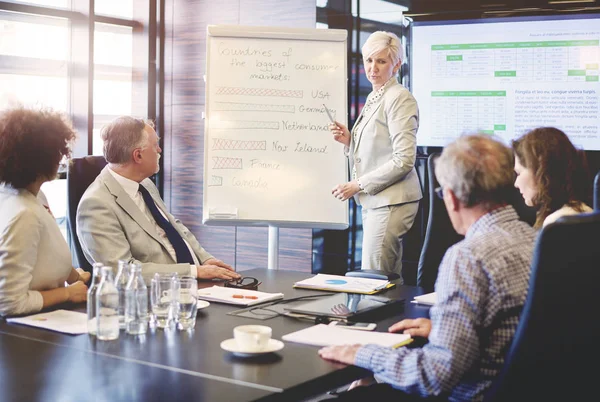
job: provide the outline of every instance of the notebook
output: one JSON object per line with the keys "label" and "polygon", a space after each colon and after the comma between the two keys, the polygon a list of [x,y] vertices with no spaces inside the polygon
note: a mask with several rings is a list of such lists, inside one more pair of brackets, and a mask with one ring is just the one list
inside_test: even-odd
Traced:
{"label": "notebook", "polygon": [[230,288],[219,286],[214,286],[209,288],[198,289],[197,295],[199,299],[229,304],[245,306],[252,306],[257,304],[284,298],[284,293],[269,293],[251,290]]}
{"label": "notebook", "polygon": [[414,300],[410,303],[421,304],[431,306],[435,304],[437,300],[437,297],[435,292],[431,292],[433,293],[430,293],[414,297]]}
{"label": "notebook", "polygon": [[395,286],[390,281],[386,280],[344,276],[322,274],[318,274],[312,277],[295,283],[293,288],[302,288],[340,292],[364,294],[374,294],[390,287]]}
{"label": "notebook", "polygon": [[286,341],[317,346],[343,345],[350,344],[374,344],[389,347],[400,347],[410,342],[411,336],[407,334],[378,332],[359,331],[321,324],[320,324],[284,335],[282,339]]}

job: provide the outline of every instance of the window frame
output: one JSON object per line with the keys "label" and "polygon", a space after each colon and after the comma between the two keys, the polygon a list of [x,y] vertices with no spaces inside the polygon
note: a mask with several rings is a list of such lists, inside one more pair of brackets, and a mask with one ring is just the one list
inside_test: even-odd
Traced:
{"label": "window frame", "polygon": [[[164,23],[165,7],[164,0],[134,0],[133,19],[129,19],[95,13],[95,0],[71,0],[70,9],[24,3],[16,1],[0,1],[0,11],[16,13],[15,18],[31,22],[37,18],[52,17],[66,20],[68,25],[69,57],[67,61],[48,60],[48,66],[57,71],[67,70],[66,77],[69,86],[67,96],[67,114],[78,133],[78,139],[72,151],[72,157],[81,157],[93,154],[94,107],[94,36],[97,23],[128,27],[132,29],[134,54],[132,68],[135,73],[132,77],[133,92],[140,91],[147,93],[147,101],[132,105],[132,114],[155,121],[157,132],[161,138],[161,148],[164,140],[163,131],[164,127],[163,114],[164,102],[160,100],[164,92],[164,78],[160,72],[164,70]],[[26,57],[0,55],[0,73],[12,73],[16,72],[39,75],[40,73]],[[162,193],[162,175],[158,174],[154,178]],[[61,171],[61,177],[65,178],[66,172]],[[161,157],[161,172],[163,162]]]}

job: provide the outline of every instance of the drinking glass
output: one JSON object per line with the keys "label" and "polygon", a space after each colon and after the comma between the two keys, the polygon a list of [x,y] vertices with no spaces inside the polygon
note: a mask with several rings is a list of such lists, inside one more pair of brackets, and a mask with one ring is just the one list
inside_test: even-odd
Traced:
{"label": "drinking glass", "polygon": [[175,323],[177,312],[177,298],[175,297],[178,292],[178,287],[179,279],[176,274],[166,274],[156,273],[151,282],[151,302],[152,318],[158,328],[166,328]]}
{"label": "drinking glass", "polygon": [[196,278],[190,277],[181,277],[179,280],[179,287],[177,303],[177,329],[184,330],[193,329],[195,325],[197,313],[197,282]]}

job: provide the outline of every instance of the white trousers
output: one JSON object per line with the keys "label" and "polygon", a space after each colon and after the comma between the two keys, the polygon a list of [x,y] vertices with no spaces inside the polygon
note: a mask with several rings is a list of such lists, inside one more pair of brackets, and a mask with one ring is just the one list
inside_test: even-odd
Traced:
{"label": "white trousers", "polygon": [[419,201],[392,205],[372,209],[362,208],[363,235],[362,248],[362,269],[380,270],[389,273],[395,272],[402,278],[403,237],[413,225],[418,209]]}

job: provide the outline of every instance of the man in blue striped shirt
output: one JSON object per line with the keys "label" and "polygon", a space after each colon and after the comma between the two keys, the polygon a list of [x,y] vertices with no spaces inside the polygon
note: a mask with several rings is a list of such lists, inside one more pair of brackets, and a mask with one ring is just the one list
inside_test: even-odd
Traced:
{"label": "man in blue striped shirt", "polygon": [[440,192],[455,230],[466,238],[451,247],[444,256],[436,283],[437,303],[430,309],[430,319],[403,320],[391,327],[389,331],[427,337],[429,342],[422,348],[401,348],[396,350],[375,345],[351,345],[322,348],[319,353],[323,358],[356,365],[371,370],[380,384],[364,387],[356,387],[337,400],[357,400],[378,396],[389,396],[401,401],[429,398],[437,400],[466,401],[480,401],[500,371],[514,335],[527,293],[536,231],[519,219],[515,211],[506,201],[514,179],[512,152],[501,143],[485,135],[472,135],[462,137],[446,147],[436,164],[436,175],[442,187]]}

